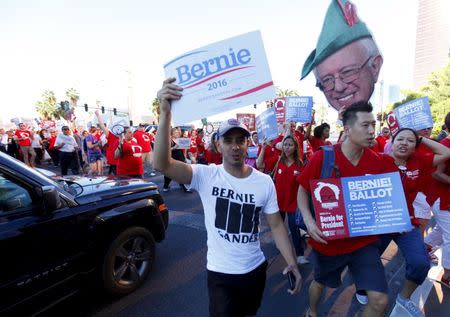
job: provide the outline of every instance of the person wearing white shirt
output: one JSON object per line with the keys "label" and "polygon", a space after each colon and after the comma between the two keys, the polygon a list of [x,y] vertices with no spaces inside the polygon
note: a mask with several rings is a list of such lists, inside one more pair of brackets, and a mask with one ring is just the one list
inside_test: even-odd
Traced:
{"label": "person wearing white shirt", "polygon": [[61,172],[62,176],[67,175],[68,169],[70,167],[73,175],[79,175],[79,166],[76,154],[75,148],[79,148],[74,138],[70,133],[70,130],[68,126],[62,126],[62,134],[58,134],[55,143],[55,149],[60,150],[60,158]]}
{"label": "person wearing white shirt", "polygon": [[204,208],[205,222],[207,233],[207,274],[210,317],[241,316],[255,316],[261,303],[266,279],[267,262],[260,246],[259,230],[260,216],[264,214],[266,218],[277,246],[288,265],[284,270],[285,275],[289,272],[295,276],[295,283],[288,293],[295,294],[300,288],[301,278],[286,228],[279,213],[275,187],[270,177],[245,164],[248,142],[250,134],[245,126],[235,119],[224,121],[218,131],[218,147],[223,156],[223,165],[204,165],[198,164],[190,165],[170,157],[170,143],[171,101],[181,99],[181,87],[175,85],[175,78],[169,78],[164,83],[163,87],[158,93],[160,104],[160,116],[159,127],[155,145],[154,165],[156,169],[181,184],[191,184],[190,187],[198,192]]}

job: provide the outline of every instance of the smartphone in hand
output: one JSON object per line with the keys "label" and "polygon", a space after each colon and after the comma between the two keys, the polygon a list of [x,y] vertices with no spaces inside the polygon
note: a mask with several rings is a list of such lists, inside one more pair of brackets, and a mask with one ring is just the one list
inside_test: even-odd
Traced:
{"label": "smartphone in hand", "polygon": [[295,284],[296,280],[295,275],[290,271],[286,274],[288,279],[290,290],[293,290],[295,288]]}

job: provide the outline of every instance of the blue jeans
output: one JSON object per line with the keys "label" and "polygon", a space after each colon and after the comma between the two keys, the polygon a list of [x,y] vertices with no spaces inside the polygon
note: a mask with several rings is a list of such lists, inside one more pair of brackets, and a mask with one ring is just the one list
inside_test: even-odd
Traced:
{"label": "blue jeans", "polygon": [[295,218],[296,214],[295,212],[286,212],[280,211],[280,213],[284,221],[286,215],[287,215],[288,221],[288,226],[291,233],[291,237],[294,247],[297,256],[303,256],[304,254],[304,250],[302,246],[300,233],[299,228],[296,224]]}
{"label": "blue jeans", "polygon": [[416,227],[411,231],[399,234],[398,233],[381,235],[380,238],[381,241],[380,246],[380,253],[381,255],[393,239],[402,253],[406,263],[406,279],[411,281],[418,285],[422,284],[426,277],[430,268],[430,264],[423,237],[418,227]]}

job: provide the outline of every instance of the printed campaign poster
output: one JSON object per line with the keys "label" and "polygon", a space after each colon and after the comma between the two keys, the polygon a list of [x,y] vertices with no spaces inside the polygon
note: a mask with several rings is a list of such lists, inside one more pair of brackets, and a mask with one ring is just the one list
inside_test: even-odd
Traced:
{"label": "printed campaign poster", "polygon": [[286,97],[285,114],[285,120],[290,122],[305,123],[310,123],[312,119],[312,115],[313,101],[312,97],[308,96],[306,97],[298,96]]}
{"label": "printed campaign poster", "polygon": [[395,135],[398,131],[400,129],[398,121],[394,112],[392,111],[391,111],[387,114],[386,121],[391,135]]}
{"label": "printed campaign poster", "polygon": [[271,107],[266,110],[256,117],[256,125],[258,136],[259,142],[262,143],[264,139],[272,140],[278,137],[277,119],[275,112],[275,107]]}
{"label": "printed campaign poster", "polygon": [[191,145],[191,139],[189,138],[177,138],[174,142],[178,144],[178,149],[189,149]]}
{"label": "printed campaign poster", "polygon": [[407,127],[415,130],[419,130],[427,128],[432,127],[434,123],[432,117],[428,97],[424,97],[411,101],[401,105],[393,110],[399,128],[403,128]]}
{"label": "printed campaign poster", "polygon": [[311,194],[318,228],[324,233],[328,240],[351,237],[410,231],[412,227],[401,180],[398,172],[374,175],[354,177],[335,178],[315,180],[311,181]]}
{"label": "printed campaign poster", "polygon": [[249,113],[237,113],[236,116],[238,121],[242,123],[246,126],[249,131],[256,131],[256,118],[255,114]]}
{"label": "printed campaign poster", "polygon": [[408,126],[412,127],[416,130],[419,130],[428,128],[433,127],[434,123],[432,117],[429,101],[428,97],[426,96],[407,103],[400,106],[394,110],[398,119],[400,123],[400,126],[404,127]]}
{"label": "printed campaign poster", "polygon": [[277,123],[279,124],[283,124],[285,121],[285,108],[286,98],[276,98],[274,102],[274,106],[276,115]]}
{"label": "printed campaign poster", "polygon": [[184,88],[182,98],[178,101],[173,102],[172,108],[173,120],[175,124],[188,122],[252,104],[274,99],[276,95],[269,68],[260,32],[255,31],[212,44],[181,55],[173,59],[164,66],[166,77],[176,77],[176,84]]}

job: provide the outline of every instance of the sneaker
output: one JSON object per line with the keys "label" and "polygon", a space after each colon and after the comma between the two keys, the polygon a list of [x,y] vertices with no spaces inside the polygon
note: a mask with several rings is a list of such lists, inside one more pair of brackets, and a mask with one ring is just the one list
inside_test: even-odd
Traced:
{"label": "sneaker", "polygon": [[425,316],[422,312],[410,299],[406,299],[398,295],[396,300],[396,304],[410,315],[410,316],[415,317],[425,317]]}
{"label": "sneaker", "polygon": [[301,265],[303,264],[307,264],[310,263],[308,259],[304,256],[298,256],[297,259],[297,263]]}
{"label": "sneaker", "polygon": [[166,187],[168,188],[163,188],[163,192],[168,192],[170,188],[171,187]]}
{"label": "sneaker", "polygon": [[428,257],[431,265],[435,266],[439,264],[439,258],[434,254],[438,248],[439,247],[432,247],[432,246],[427,244],[426,247],[428,253]]}
{"label": "sneaker", "polygon": [[355,296],[358,302],[362,305],[367,305],[368,303],[368,296],[365,294],[368,294],[364,291],[357,291],[355,294]]}
{"label": "sneaker", "polygon": [[156,173],[152,172],[151,171],[150,176],[154,177],[152,176],[156,176]]}
{"label": "sneaker", "polygon": [[435,266],[439,264],[439,259],[433,252],[429,252],[428,255],[429,260],[431,265]]}
{"label": "sneaker", "polygon": [[446,278],[443,277],[443,275],[440,282],[445,286],[449,288],[450,288],[450,275]]}

